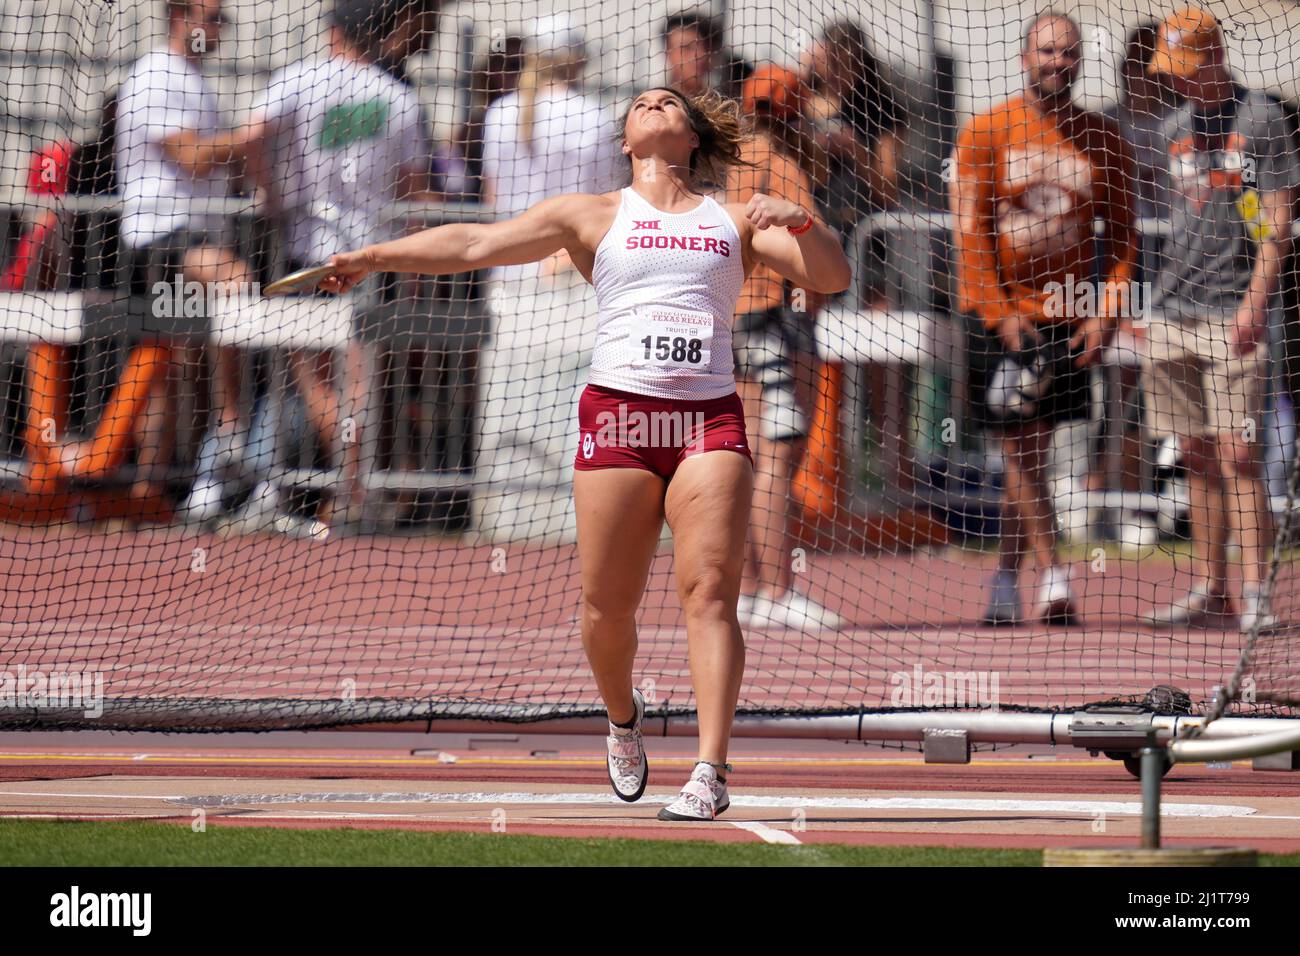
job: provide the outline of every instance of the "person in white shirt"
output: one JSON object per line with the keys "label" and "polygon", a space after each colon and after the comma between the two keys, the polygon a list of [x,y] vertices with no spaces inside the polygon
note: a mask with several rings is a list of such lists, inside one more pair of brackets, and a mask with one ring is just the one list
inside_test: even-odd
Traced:
{"label": "person in white shirt", "polygon": [[[475,498],[477,525],[499,540],[537,537],[570,539],[574,532],[573,514],[561,501],[570,451],[570,423],[590,359],[596,309],[591,288],[577,273],[564,249],[540,262],[491,269],[487,300],[492,336],[479,362],[480,434],[478,458],[481,469],[513,485],[509,492]],[[515,216],[544,199],[573,192],[604,193],[625,183],[616,118],[597,97],[585,93],[579,84],[588,59],[584,34],[566,14],[537,18],[525,38],[525,57],[518,90],[500,98],[487,110],[483,125],[483,198],[500,219]]]}
{"label": "person in white shirt", "polygon": [[[225,198],[229,193],[231,166],[242,159],[245,141],[222,131],[217,99],[199,64],[216,50],[224,19],[220,0],[166,0],[167,44],[149,52],[133,65],[119,91],[115,161],[122,194],[121,238],[130,292],[156,296],[159,282],[198,282],[206,286],[247,282],[248,268],[231,247],[232,231],[225,217],[193,211],[192,200]],[[167,399],[167,375],[158,373],[137,439],[139,479],[132,491],[137,498],[162,494],[161,468],[168,456],[166,447],[174,433],[174,411]],[[213,399],[217,421],[205,444],[203,457],[228,459],[238,455],[238,366],[232,349],[218,349]],[[211,488],[192,495],[181,513],[209,511],[214,504]],[[181,367],[192,367],[188,347],[164,335]]]}
{"label": "person in white shirt", "polygon": [[[426,197],[430,149],[415,91],[377,64],[382,43],[400,9],[398,0],[337,0],[330,15],[327,57],[295,63],[277,72],[254,105],[250,127],[263,144],[252,165],[284,227],[290,271],[323,262],[343,249],[396,238],[395,226],[385,219],[385,210],[394,200]],[[362,344],[354,339],[346,350],[346,404],[331,379],[332,355],[326,351],[296,349],[288,357],[293,376],[305,403],[308,420],[327,448],[343,450],[349,503],[359,505],[364,494],[359,482],[361,411],[364,385]],[[278,488],[264,479],[236,521],[283,530],[304,526],[319,531],[313,523],[285,521],[293,516],[276,514],[280,504]],[[372,283],[354,300],[361,311],[378,301],[378,283]],[[327,525],[336,503],[332,497],[323,502],[317,518]],[[350,418],[358,432],[343,442],[342,423]]]}

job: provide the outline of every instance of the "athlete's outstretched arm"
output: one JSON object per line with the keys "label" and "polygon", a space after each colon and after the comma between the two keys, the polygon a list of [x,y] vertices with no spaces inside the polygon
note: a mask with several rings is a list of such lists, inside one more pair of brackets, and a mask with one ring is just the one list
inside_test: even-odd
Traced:
{"label": "athlete's outstretched arm", "polygon": [[755,258],[798,286],[819,293],[836,293],[848,288],[851,281],[851,270],[842,250],[839,236],[823,223],[815,221],[810,229],[798,235],[792,234],[786,227],[798,227],[806,223],[812,211],[802,209],[798,204],[763,194],[754,194],[745,206],[744,215],[753,227],[751,250]]}
{"label": "athlete's outstretched arm", "polygon": [[321,287],[327,291],[346,292],[371,272],[405,272],[425,274],[454,274],[488,267],[523,264],[536,261],[580,242],[580,224],[592,218],[603,199],[599,196],[571,194],[543,200],[515,218],[493,223],[452,223],[428,229],[391,241],[334,256],[329,262],[336,272],[322,281]]}

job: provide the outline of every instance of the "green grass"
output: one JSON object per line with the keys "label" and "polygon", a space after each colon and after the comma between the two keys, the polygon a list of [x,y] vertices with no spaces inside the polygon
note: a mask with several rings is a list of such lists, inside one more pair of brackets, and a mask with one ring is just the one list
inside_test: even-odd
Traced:
{"label": "green grass", "polygon": [[[302,830],[211,825],[201,834],[182,824],[0,820],[0,866],[383,866],[640,865],[685,866],[732,865],[757,866],[823,865],[838,866],[1038,866],[1042,860],[1039,851],[892,846],[884,847],[834,845],[780,846],[757,843],[715,843],[696,841],[547,837],[484,833],[335,829]],[[1300,865],[1299,855],[1262,857],[1264,865]]]}

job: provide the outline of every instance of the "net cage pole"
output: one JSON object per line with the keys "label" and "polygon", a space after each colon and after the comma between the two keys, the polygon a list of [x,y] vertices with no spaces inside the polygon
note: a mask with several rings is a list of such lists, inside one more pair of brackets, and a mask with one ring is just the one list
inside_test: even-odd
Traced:
{"label": "net cage pole", "polygon": [[[1257,755],[1250,748],[1275,745],[1300,736],[1300,719],[1226,716],[1206,726],[1203,716],[1106,714],[1084,711],[1052,713],[926,711],[901,712],[856,712],[832,714],[738,714],[732,735],[751,739],[809,739],[917,745],[934,731],[963,733],[971,745],[1031,744],[1073,746],[1092,751],[1137,752],[1152,734],[1161,749],[1192,728],[1204,728],[1197,746],[1241,749],[1243,757]],[[426,703],[358,699],[350,701],[228,701],[208,700],[106,701],[100,714],[89,722],[82,711],[49,707],[5,713],[0,729],[95,729],[121,731],[240,732],[329,728],[432,733],[518,733],[522,730],[559,735],[600,735],[608,730],[604,714],[566,713],[562,707],[476,704],[444,705],[432,712]],[[699,734],[695,714],[649,706],[643,729],[648,736],[693,737]]]}
{"label": "net cage pole", "polygon": [[[1227,707],[1239,697],[1246,672],[1255,661],[1255,651],[1263,631],[1258,620],[1248,634],[1236,666],[1226,683],[1220,687],[1214,698],[1212,706],[1203,723],[1186,728],[1183,736],[1176,735],[1168,746],[1168,759],[1175,763],[1203,762],[1261,757],[1288,751],[1300,751],[1300,731],[1288,729],[1273,729],[1238,740],[1206,740],[1208,732],[1222,719]],[[1296,455],[1288,479],[1286,502],[1280,526],[1276,529],[1268,573],[1263,592],[1265,608],[1270,608],[1279,573],[1295,541],[1295,509],[1297,493],[1300,488],[1300,455]],[[1300,442],[1294,448],[1300,450]]]}

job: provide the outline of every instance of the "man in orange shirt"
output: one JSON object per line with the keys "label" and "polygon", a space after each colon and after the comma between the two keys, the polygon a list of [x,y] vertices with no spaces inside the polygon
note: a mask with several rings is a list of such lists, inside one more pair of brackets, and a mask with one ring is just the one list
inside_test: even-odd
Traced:
{"label": "man in orange shirt", "polygon": [[1126,301],[1137,246],[1132,213],[1132,161],[1114,121],[1074,106],[1071,92],[1081,64],[1079,27],[1065,15],[1042,14],[1030,22],[1023,44],[1024,93],[972,119],[958,137],[952,194],[960,305],[971,316],[970,397],[976,420],[1001,436],[1006,485],[1000,558],[985,623],[1008,624],[1020,621],[1019,569],[1026,554],[1041,571],[1035,616],[1054,625],[1076,623],[1076,607],[1068,572],[1056,555],[1054,515],[1045,475],[1053,426],[1088,415],[1090,366],[1112,336],[1120,304]]}
{"label": "man in orange shirt", "polygon": [[[778,624],[797,629],[839,626],[839,617],[794,589],[788,556],[792,548],[790,480],[805,448],[817,366],[814,321],[816,303],[806,291],[788,289],[780,276],[762,265],[755,267],[742,289],[732,330],[738,389],[746,408],[747,431],[754,446],[755,478],[748,568],[758,587],[754,595],[742,594],[739,609],[742,620],[758,625]],[[816,209],[811,180],[797,162],[801,153],[798,123],[805,101],[803,84],[795,71],[768,64],[757,69],[742,85],[742,109],[754,118],[754,137],[746,143],[741,156],[748,165],[734,167],[727,189],[727,201],[743,202],[757,192],[798,203],[804,209]]]}

